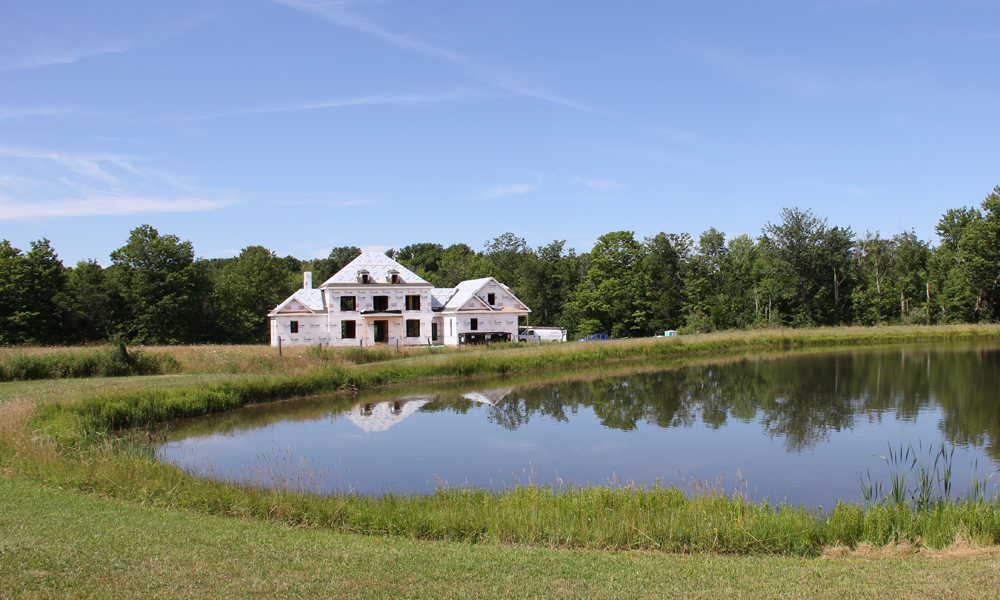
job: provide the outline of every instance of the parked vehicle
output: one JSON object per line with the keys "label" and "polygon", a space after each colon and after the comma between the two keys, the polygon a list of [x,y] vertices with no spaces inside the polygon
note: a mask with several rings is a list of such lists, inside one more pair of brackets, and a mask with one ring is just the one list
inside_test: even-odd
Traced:
{"label": "parked vehicle", "polygon": [[612,339],[606,334],[601,333],[597,333],[579,340],[580,342],[597,341],[606,341]]}
{"label": "parked vehicle", "polygon": [[552,342],[563,342],[567,341],[567,332],[565,329],[556,327],[531,327],[519,334],[519,341],[531,343]]}

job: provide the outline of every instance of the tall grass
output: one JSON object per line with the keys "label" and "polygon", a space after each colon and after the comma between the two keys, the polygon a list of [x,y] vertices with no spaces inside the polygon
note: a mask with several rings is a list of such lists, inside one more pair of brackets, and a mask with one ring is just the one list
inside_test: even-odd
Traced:
{"label": "tall grass", "polygon": [[136,349],[126,353],[121,349],[108,346],[96,348],[42,353],[12,352],[0,355],[0,382],[48,379],[122,376],[133,375],[156,375],[179,370],[180,364],[168,354]]}

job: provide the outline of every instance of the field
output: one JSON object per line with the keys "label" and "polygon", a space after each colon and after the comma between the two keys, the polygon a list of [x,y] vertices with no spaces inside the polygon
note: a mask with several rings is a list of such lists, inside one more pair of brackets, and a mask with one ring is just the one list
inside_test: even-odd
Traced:
{"label": "field", "polygon": [[[525,485],[502,493],[447,488],[429,496],[374,499],[349,495],[317,497],[292,489],[265,491],[200,480],[150,459],[143,446],[144,427],[154,422],[295,395],[341,390],[347,402],[353,389],[410,382],[570,368],[574,365],[669,358],[682,360],[758,350],[965,339],[1000,340],[998,327],[929,327],[771,331],[523,348],[411,349],[404,354],[308,349],[278,352],[268,347],[145,348],[145,352],[167,354],[178,364],[175,372],[156,376],[96,377],[0,383],[0,533],[0,576],[9,583],[0,596],[123,595],[217,596],[331,594],[352,597],[579,597],[701,596],[709,586],[713,597],[842,597],[891,592],[900,597],[982,597],[998,583],[1000,503],[944,501],[923,512],[887,503],[869,507],[844,505],[828,516],[798,507],[761,505],[705,485],[695,489],[581,488],[562,491]],[[58,354],[63,349],[16,349],[0,357]],[[139,425],[131,437],[108,436],[108,427]]]}

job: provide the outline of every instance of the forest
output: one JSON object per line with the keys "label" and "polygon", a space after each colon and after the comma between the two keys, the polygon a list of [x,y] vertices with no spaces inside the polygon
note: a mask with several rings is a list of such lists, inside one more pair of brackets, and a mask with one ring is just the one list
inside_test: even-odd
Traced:
{"label": "forest", "polygon": [[[465,279],[492,276],[511,287],[531,309],[531,324],[566,327],[571,338],[601,332],[618,338],[651,336],[672,328],[687,333],[769,327],[996,322],[1000,317],[1000,189],[998,185],[979,206],[947,210],[936,225],[937,245],[918,238],[913,231],[884,236],[833,225],[811,211],[787,207],[755,235],[728,236],[712,227],[696,238],[686,233],[661,233],[638,240],[631,231],[613,231],[600,236],[590,252],[578,253],[559,240],[534,248],[512,232],[490,239],[478,251],[466,244],[418,243],[390,250],[386,253],[437,287],[450,287]],[[317,284],[327,279],[361,252],[357,247],[336,247],[327,258],[308,260],[279,256],[262,246],[249,246],[234,258],[197,259],[192,243],[143,225],[131,231],[123,246],[112,252],[106,269],[93,259],[66,267],[47,239],[36,240],[26,252],[0,241],[0,344],[80,344],[110,340],[139,344],[258,343],[268,342],[268,312],[302,284],[302,272],[311,271]]]}

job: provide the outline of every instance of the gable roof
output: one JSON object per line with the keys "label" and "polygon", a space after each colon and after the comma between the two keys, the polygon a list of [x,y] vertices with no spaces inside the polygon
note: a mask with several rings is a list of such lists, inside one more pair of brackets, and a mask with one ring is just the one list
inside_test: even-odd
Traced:
{"label": "gable roof", "polygon": [[494,283],[504,290],[519,304],[525,308],[522,310],[531,311],[522,301],[520,301],[509,287],[501,283],[491,276],[478,279],[463,281],[456,285],[455,292],[448,301],[444,304],[444,310],[453,311],[457,311],[461,309],[470,301],[475,301],[487,310],[501,310],[488,304],[476,294],[488,284]]}
{"label": "gable roof", "polygon": [[431,303],[432,309],[443,309],[450,299],[456,292],[456,288],[433,288],[431,291]]}
{"label": "gable roof", "polygon": [[400,278],[405,284],[423,284],[430,285],[427,281],[421,278],[411,271],[383,253],[367,252],[360,255],[323,283],[320,287],[326,286],[331,284],[344,283],[352,284],[357,282],[357,275],[359,270],[364,269],[368,271],[374,282],[379,283],[387,283],[390,270],[396,269]]}
{"label": "gable roof", "polygon": [[325,309],[322,291],[318,289],[298,289],[290,296],[269,313],[269,316],[273,316],[279,313],[293,302],[296,301],[312,312],[321,312]]}

